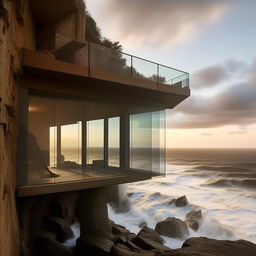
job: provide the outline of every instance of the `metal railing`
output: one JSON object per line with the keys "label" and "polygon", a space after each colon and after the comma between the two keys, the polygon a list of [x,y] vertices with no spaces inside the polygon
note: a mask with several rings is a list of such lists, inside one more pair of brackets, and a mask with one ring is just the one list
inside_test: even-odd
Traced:
{"label": "metal railing", "polygon": [[[105,46],[86,41],[85,44],[84,51],[88,54],[85,54],[86,58],[83,63],[83,65],[88,67],[90,71],[91,69],[100,70],[109,72],[133,78],[147,80],[154,82],[158,84],[173,85],[185,88],[189,87],[189,73],[173,68],[163,65],[138,57],[109,48],[105,47]],[[57,36],[61,37],[63,42],[63,37],[66,37],[76,41],[80,41],[78,39],[70,37],[61,33],[57,32]]]}

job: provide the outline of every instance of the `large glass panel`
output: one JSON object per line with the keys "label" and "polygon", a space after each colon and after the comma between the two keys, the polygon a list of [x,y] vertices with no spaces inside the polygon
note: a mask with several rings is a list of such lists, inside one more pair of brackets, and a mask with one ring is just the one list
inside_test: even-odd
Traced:
{"label": "large glass panel", "polygon": [[130,164],[131,168],[144,170],[147,171],[152,171],[156,175],[162,174],[161,175],[165,174],[165,111],[157,111],[159,112],[154,112],[138,114],[130,116]]}
{"label": "large glass panel", "polygon": [[105,71],[121,75],[131,76],[131,56],[109,48],[105,47],[92,43],[90,43],[90,65],[92,73],[93,71],[97,72],[97,70]]}
{"label": "large glass panel", "polygon": [[120,157],[120,119],[119,117],[115,117],[113,118],[109,118],[108,121],[108,148],[109,146],[108,155],[108,165],[111,166],[119,167],[120,165],[119,161]]}
{"label": "large glass panel", "polygon": [[139,169],[151,171],[152,169],[152,113],[144,113],[140,114],[130,115],[130,167],[135,169]]}
{"label": "large glass panel", "polygon": [[87,163],[92,165],[96,167],[103,167],[104,165],[104,119],[101,119],[97,120],[87,121]]}
{"label": "large glass panel", "polygon": [[158,78],[157,77],[157,64],[151,62],[135,57],[133,57],[132,60],[132,68],[133,66],[132,75],[133,77],[137,78],[150,80],[156,82],[157,82]]}
{"label": "large glass panel", "polygon": [[165,111],[159,111],[157,112],[153,112],[152,115],[152,171],[156,174],[160,175],[158,174],[164,175],[165,173],[166,162],[165,161],[165,130]]}
{"label": "large glass panel", "polygon": [[57,128],[57,164],[55,173],[59,176],[55,178],[55,181],[60,181],[77,180],[81,167],[81,142],[81,131],[82,109],[82,105],[80,101],[71,100],[65,99],[56,99],[55,110],[55,125]]}
{"label": "large glass panel", "polygon": [[171,85],[181,83],[180,86],[183,87],[188,87],[188,82],[189,74],[182,71],[171,68],[165,66],[159,65],[159,82],[167,85]]}
{"label": "large glass panel", "polygon": [[54,182],[56,176],[53,170],[49,167],[54,161],[54,156],[51,157],[50,154],[49,149],[52,148],[54,153],[55,141],[55,132],[49,127],[54,127],[54,99],[50,98],[46,98],[35,96],[30,96],[29,99],[28,127],[28,146],[27,150],[28,156],[28,170],[27,181],[28,185],[35,184]]}

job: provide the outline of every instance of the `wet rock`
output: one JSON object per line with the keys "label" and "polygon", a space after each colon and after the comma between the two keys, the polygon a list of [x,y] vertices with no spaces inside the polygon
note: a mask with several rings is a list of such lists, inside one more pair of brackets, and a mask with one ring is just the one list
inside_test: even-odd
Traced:
{"label": "wet rock", "polygon": [[54,196],[51,203],[51,212],[52,216],[54,216],[62,218],[66,220],[71,224],[73,224],[75,220],[75,213],[76,205],[79,195],[79,193],[73,192],[68,192],[66,193],[61,193]]}
{"label": "wet rock", "polygon": [[114,223],[112,226],[112,232],[117,238],[117,242],[118,240],[119,239],[124,242],[129,241],[127,240],[132,240],[135,236],[134,234],[130,233],[130,231],[125,228],[125,227]]}
{"label": "wet rock", "polygon": [[244,255],[249,256],[255,256],[256,254],[256,244],[243,240],[232,241],[226,240],[219,240],[211,239],[203,237],[199,237],[197,238],[190,238],[184,242],[182,248],[185,248],[186,250],[190,249],[193,251],[197,251],[201,253],[207,253],[211,255],[218,256],[240,256]]}
{"label": "wet rock", "polygon": [[175,202],[174,201],[176,207],[183,207],[188,205],[188,201],[185,195],[183,196],[182,196],[176,199]]}
{"label": "wet rock", "polygon": [[152,193],[150,196],[153,198],[158,198],[162,195],[161,194],[160,192],[154,192],[156,193]]}
{"label": "wet rock", "polygon": [[73,256],[73,251],[69,248],[65,246],[61,243],[55,240],[49,238],[47,237],[41,236],[37,238],[36,239],[33,244],[32,251],[32,256],[54,256],[58,255],[65,256]]}
{"label": "wet rock", "polygon": [[112,248],[111,255],[116,256],[151,256],[155,255],[154,252],[147,251],[143,251],[137,252],[139,251],[134,251],[126,246],[119,244],[117,244]]}
{"label": "wet rock", "polygon": [[44,225],[47,231],[55,233],[59,242],[63,242],[68,239],[73,237],[74,235],[69,223],[69,222],[64,219],[58,217],[46,216],[44,221]]}
{"label": "wet rock", "polygon": [[164,251],[169,250],[170,250],[170,248],[163,245],[159,243],[154,241],[147,238],[136,236],[133,240],[132,242],[141,248],[145,250],[150,250],[155,249]]}
{"label": "wet rock", "polygon": [[164,240],[156,231],[150,228],[145,226],[138,234],[137,236],[139,237],[146,238],[159,243],[162,244],[163,244]]}
{"label": "wet rock", "polygon": [[163,253],[159,253],[156,255],[161,256],[214,256],[213,254],[207,253],[203,253],[196,251],[195,251],[191,249],[184,248],[182,249],[178,249],[170,251],[172,252]]}
{"label": "wet rock", "polygon": [[134,251],[141,251],[141,248],[136,245],[130,241],[127,241],[125,244],[127,247]]}
{"label": "wet rock", "polygon": [[202,214],[201,210],[194,210],[190,212],[186,215],[186,216],[185,220],[189,227],[195,231],[197,231],[199,228],[201,224],[202,220]]}
{"label": "wet rock", "polygon": [[89,235],[85,237],[81,237],[77,240],[76,247],[76,254],[80,256],[89,255],[105,256],[109,254],[114,244],[112,241],[103,237],[98,236],[94,235]]}
{"label": "wet rock", "polygon": [[189,234],[188,228],[186,222],[174,217],[168,217],[168,218],[164,220],[157,223],[155,229],[155,230],[158,234],[174,238],[186,238]]}
{"label": "wet rock", "polygon": [[147,222],[143,221],[139,224],[140,229],[141,228],[145,228],[143,227],[147,226]]}

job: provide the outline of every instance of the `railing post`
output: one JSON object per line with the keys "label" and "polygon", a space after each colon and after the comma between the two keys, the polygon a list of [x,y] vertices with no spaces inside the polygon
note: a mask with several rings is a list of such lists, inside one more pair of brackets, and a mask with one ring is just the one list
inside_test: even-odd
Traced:
{"label": "railing post", "polygon": [[131,57],[131,77],[133,77],[133,56],[129,56]]}
{"label": "railing post", "polygon": [[160,79],[159,76],[159,64],[157,64],[157,82],[159,88]]}

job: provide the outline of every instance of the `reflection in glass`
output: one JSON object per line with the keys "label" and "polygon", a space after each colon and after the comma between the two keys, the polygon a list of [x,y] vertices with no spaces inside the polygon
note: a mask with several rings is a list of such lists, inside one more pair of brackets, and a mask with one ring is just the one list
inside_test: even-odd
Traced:
{"label": "reflection in glass", "polygon": [[133,115],[130,116],[130,164],[131,168],[144,170],[147,171],[151,171],[157,175],[165,173],[165,111],[160,111],[156,112],[152,112]]}
{"label": "reflection in glass", "polygon": [[108,155],[108,165],[111,166],[119,167],[120,165],[119,161],[120,155],[120,119],[119,117],[115,117],[113,118],[109,118],[108,121],[108,144],[109,148]]}
{"label": "reflection in glass", "polygon": [[130,115],[130,167],[136,169],[148,170],[151,171],[152,167],[152,156],[151,152],[152,138],[152,113],[144,113],[140,114]]}
{"label": "reflection in glass", "polygon": [[49,128],[50,130],[49,129],[50,136],[49,140],[50,148],[49,154],[50,162],[49,164],[51,168],[53,168],[57,166],[57,127],[55,126]]}
{"label": "reflection in glass", "polygon": [[50,143],[54,145],[54,136],[52,133],[50,137],[50,127],[54,126],[54,100],[50,98],[46,98],[34,96],[30,96],[29,99],[28,129],[28,145],[27,149],[28,159],[28,175],[27,180],[28,184],[38,184],[42,182],[54,182],[55,175],[54,170],[50,170],[48,166],[50,161],[49,156]]}
{"label": "reflection in glass", "polygon": [[103,118],[98,120],[88,121],[87,124],[87,162],[88,164],[92,164],[95,166],[103,167],[104,163],[104,122]]}
{"label": "reflection in glass", "polygon": [[133,60],[133,69],[132,76],[136,78],[151,80],[152,81],[157,82],[157,64],[144,60],[139,58],[133,57],[132,62]]}
{"label": "reflection in glass", "polygon": [[76,124],[65,125],[61,126],[61,152],[62,158],[70,164],[70,162],[75,162],[73,163],[81,164],[81,122],[77,122]]}

